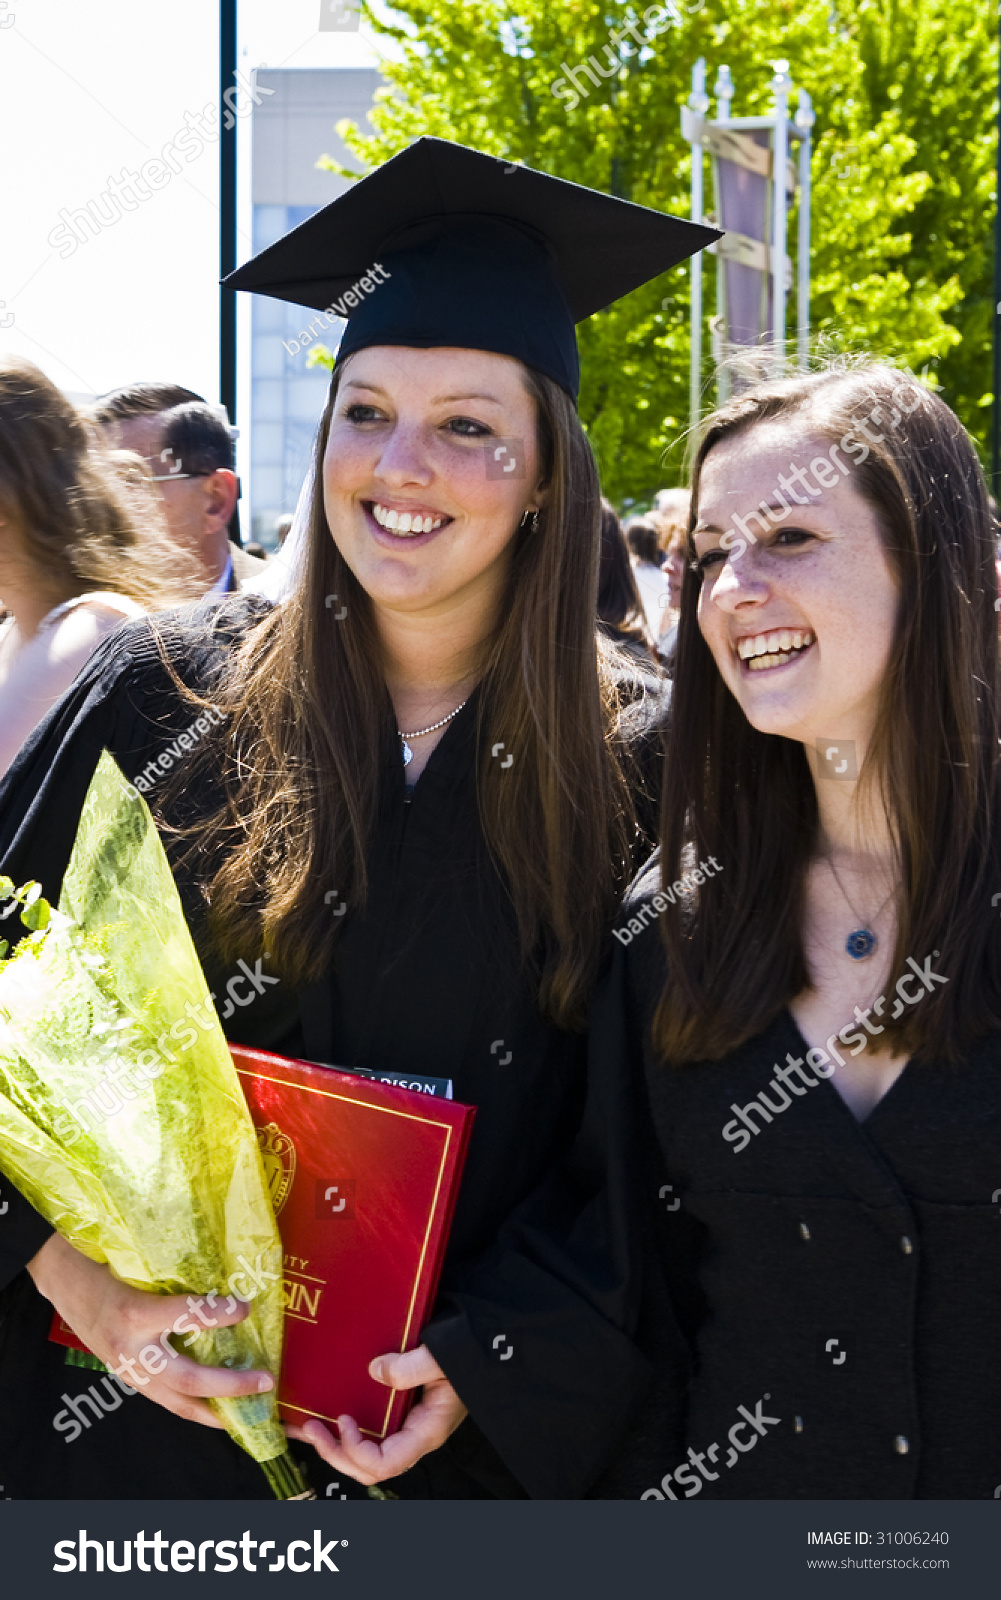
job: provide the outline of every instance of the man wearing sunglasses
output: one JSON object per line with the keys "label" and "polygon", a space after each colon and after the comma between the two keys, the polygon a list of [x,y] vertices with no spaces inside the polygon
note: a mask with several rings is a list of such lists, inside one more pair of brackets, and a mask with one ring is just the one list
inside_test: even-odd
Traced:
{"label": "man wearing sunglasses", "polygon": [[264,570],[265,563],[241,549],[237,513],[239,482],[234,469],[234,436],[224,413],[191,391],[175,385],[139,384],[103,396],[93,415],[113,447],[135,451],[147,461],[161,495],[171,536],[198,558],[205,575],[207,593],[232,593]]}

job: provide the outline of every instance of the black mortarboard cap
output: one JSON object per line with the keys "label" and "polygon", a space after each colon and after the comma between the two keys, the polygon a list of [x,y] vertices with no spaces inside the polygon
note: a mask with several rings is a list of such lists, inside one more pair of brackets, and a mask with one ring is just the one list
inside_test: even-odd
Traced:
{"label": "black mortarboard cap", "polygon": [[[719,232],[438,138],[421,138],[223,280],[227,285],[326,311],[339,304],[347,322],[337,359],[373,344],[480,349],[509,355],[549,376],[576,398],[579,386],[579,365],[574,325],[718,239]],[[343,302],[350,290],[358,304]],[[366,275],[371,288],[357,288]]]}

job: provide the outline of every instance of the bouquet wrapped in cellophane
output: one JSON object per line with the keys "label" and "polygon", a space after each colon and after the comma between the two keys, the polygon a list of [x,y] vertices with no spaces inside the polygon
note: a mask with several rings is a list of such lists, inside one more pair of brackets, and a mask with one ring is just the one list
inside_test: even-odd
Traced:
{"label": "bouquet wrapped in cellophane", "polygon": [[[127,783],[111,756],[103,751],[88,792],[56,912],[38,897],[45,885],[15,892],[11,882],[0,882],[0,891],[32,930],[8,957],[0,945],[0,1167],[31,1203],[71,1245],[133,1287],[159,1294],[208,1295],[208,1307],[241,1283],[240,1298],[252,1298],[249,1315],[237,1326],[211,1328],[192,1318],[183,1345],[199,1364],[268,1369],[278,1378],[282,1338],[282,1251],[253,1125],[189,934],[168,862],[145,801]],[[278,1499],[307,1492],[277,1417],[276,1388],[267,1393],[208,1401],[227,1431],[262,1467]]]}

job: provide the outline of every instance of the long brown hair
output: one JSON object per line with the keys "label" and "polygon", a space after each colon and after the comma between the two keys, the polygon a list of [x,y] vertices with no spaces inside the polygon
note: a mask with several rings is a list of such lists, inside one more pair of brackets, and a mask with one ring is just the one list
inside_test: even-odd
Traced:
{"label": "long brown hair", "polygon": [[[898,614],[875,726],[856,792],[883,806],[893,836],[902,885],[897,939],[887,990],[908,966],[935,953],[933,970],[949,979],[898,1019],[880,1017],[894,1050],[921,1058],[955,1060],[973,1040],[1001,1027],[1001,966],[993,894],[1001,890],[999,784],[999,669],[994,532],[984,477],[971,439],[943,400],[890,365],[866,360],[755,387],[720,408],[706,423],[695,460],[689,550],[704,459],[722,441],[771,419],[802,416],[811,437],[837,441],[853,461],[853,484],[877,511],[886,553],[899,583]],[[660,918],[670,974],[653,1029],[659,1053],[670,1062],[720,1058],[763,1029],[811,981],[801,937],[806,869],[817,844],[817,799],[803,747],[793,740],[755,730],[723,682],[696,620],[702,575],[690,566],[684,578],[662,817],[663,882],[678,880],[689,860],[716,857],[722,867],[700,888],[697,907],[670,904]]]}
{"label": "long brown hair", "polygon": [[97,589],[125,595],[150,609],[161,609],[196,595],[205,588],[193,560],[169,538],[149,474],[138,456],[106,450],[96,429],[31,361],[10,355],[0,360],[0,512],[13,520],[21,537],[24,557],[54,601]]}
{"label": "long brown hair", "polygon": [[[520,530],[494,635],[484,645],[478,702],[478,803],[484,837],[514,904],[524,958],[537,979],[541,1009],[558,1025],[578,1026],[600,949],[629,866],[635,831],[630,793],[615,746],[619,708],[609,649],[595,638],[599,495],[595,464],[572,403],[556,384],[526,368],[526,383],[536,403],[541,458],[549,495],[537,527]],[[381,757],[397,726],[383,672],[372,604],[337,549],[324,512],[322,466],[340,374],[337,370],[318,433],[306,555],[291,593],[252,629],[211,698],[229,712],[226,752],[218,752],[226,804],[193,832],[198,852],[216,866],[206,888],[210,925],[223,958],[267,949],[272,965],[293,983],[322,975],[340,929],[324,897],[332,887],[356,910],[366,901],[366,850],[376,810]],[[500,782],[491,749],[500,742],[514,758]]]}

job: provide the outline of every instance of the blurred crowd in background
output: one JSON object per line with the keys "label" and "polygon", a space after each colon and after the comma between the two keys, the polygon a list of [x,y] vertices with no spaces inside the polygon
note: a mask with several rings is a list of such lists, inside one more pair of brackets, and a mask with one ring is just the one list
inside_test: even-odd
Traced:
{"label": "blurred crowd in background", "polygon": [[634,515],[623,525],[613,506],[606,499],[602,501],[601,549],[597,616],[604,631],[629,651],[669,669],[676,636],[689,516],[689,495],[685,489],[660,490],[651,509],[642,515]]}

